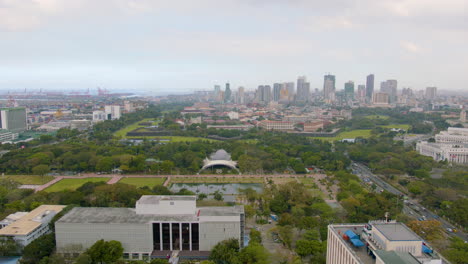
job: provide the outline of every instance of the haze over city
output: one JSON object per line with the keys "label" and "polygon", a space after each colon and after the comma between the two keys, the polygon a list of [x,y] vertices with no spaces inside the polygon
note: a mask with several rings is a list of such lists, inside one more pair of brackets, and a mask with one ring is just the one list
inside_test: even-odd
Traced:
{"label": "haze over city", "polygon": [[233,87],[242,86],[251,91],[262,83],[293,81],[300,75],[306,75],[312,89],[323,87],[323,74],[335,74],[338,90],[348,79],[363,85],[367,74],[374,73],[378,82],[389,79],[397,79],[400,86],[422,89],[428,86],[436,86],[441,90],[466,91],[468,81],[466,73],[468,54],[466,47],[468,42],[467,2],[462,0],[440,1],[349,1],[345,0],[321,1],[181,1],[79,0],[75,1],[43,0],[13,1],[0,0],[0,91],[16,91],[20,89],[83,90],[100,86],[111,90],[148,91],[157,94],[177,93],[212,89],[213,85],[230,81]]}

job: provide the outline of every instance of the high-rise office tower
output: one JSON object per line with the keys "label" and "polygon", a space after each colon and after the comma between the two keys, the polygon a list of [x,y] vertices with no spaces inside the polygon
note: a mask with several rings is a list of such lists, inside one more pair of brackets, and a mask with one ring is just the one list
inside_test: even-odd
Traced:
{"label": "high-rise office tower", "polygon": [[231,101],[231,93],[232,93],[230,89],[230,84],[228,83],[230,82],[226,83],[224,95],[224,101],[227,103]]}
{"label": "high-rise office tower", "polygon": [[388,81],[381,82],[381,84],[380,91],[388,94],[390,103],[394,103],[397,99],[397,80],[386,80]]}
{"label": "high-rise office tower", "polygon": [[22,107],[17,107],[15,108],[4,108],[0,109],[0,129],[3,129],[8,130],[12,132],[22,132],[26,130],[27,130],[27,122],[26,109]]}
{"label": "high-rise office tower", "polygon": [[245,104],[245,94],[244,87],[240,86],[238,89],[238,104]]}
{"label": "high-rise office tower", "polygon": [[273,86],[273,96],[272,100],[275,101],[279,101],[280,97],[281,89],[281,84],[279,83],[274,83]]}
{"label": "high-rise office tower", "polygon": [[304,76],[299,76],[297,82],[297,88],[296,101],[309,101],[310,93],[310,83],[306,82],[306,77]]}
{"label": "high-rise office tower", "polygon": [[219,93],[221,89],[220,85],[214,85],[214,91],[215,95],[219,95],[217,94]]}
{"label": "high-rise office tower", "polygon": [[358,98],[361,98],[359,99],[364,98],[366,97],[366,86],[364,85],[358,85],[358,94],[357,92]]}
{"label": "high-rise office tower", "polygon": [[265,85],[264,88],[263,96],[262,101],[266,103],[269,103],[270,102],[272,97],[271,90],[271,86],[269,85]]}
{"label": "high-rise office tower", "polygon": [[288,93],[289,101],[293,101],[294,99],[295,93],[296,95],[294,82],[288,82],[286,83],[286,87],[288,91]]}
{"label": "high-rise office tower", "polygon": [[354,99],[354,83],[353,81],[349,81],[345,83],[344,88],[345,95],[346,99]]}
{"label": "high-rise office tower", "polygon": [[324,87],[323,85],[324,97],[325,101],[328,103],[335,101],[335,89],[336,91],[335,84],[335,80],[336,80],[334,75],[332,75],[328,74],[324,76]]}
{"label": "high-rise office tower", "polygon": [[433,99],[436,98],[437,94],[437,88],[435,87],[427,87],[426,90],[425,94],[425,98],[431,100],[429,99]]}
{"label": "high-rise office tower", "polygon": [[371,74],[367,76],[366,81],[366,97],[368,98],[372,98],[372,95],[374,91],[374,74]]}

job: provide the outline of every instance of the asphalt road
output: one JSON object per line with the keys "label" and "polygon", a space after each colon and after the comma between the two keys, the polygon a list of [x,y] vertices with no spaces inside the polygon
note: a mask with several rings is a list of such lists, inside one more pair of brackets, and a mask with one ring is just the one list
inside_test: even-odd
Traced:
{"label": "asphalt road", "polygon": [[[419,220],[430,220],[435,219],[441,222],[444,230],[447,233],[451,236],[456,236],[464,240],[464,241],[468,241],[468,235],[460,230],[444,219],[439,217],[438,215],[420,205],[417,201],[413,200],[407,200],[403,208],[403,213],[411,217],[413,217]],[[365,165],[353,162],[352,167],[353,173],[357,175],[361,180],[367,183],[375,183],[377,187],[376,190],[378,192],[385,190],[389,192],[402,197],[407,195],[400,191],[389,184],[384,180],[371,172],[371,170]],[[447,231],[450,229],[452,230],[457,229],[456,233]]]}

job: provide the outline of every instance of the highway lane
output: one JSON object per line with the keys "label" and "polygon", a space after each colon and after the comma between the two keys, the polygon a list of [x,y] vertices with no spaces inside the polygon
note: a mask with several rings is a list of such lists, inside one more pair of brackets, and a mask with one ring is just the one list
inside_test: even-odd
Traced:
{"label": "highway lane", "polygon": [[[468,241],[468,235],[460,230],[456,233],[447,231],[450,230],[459,229],[450,223],[436,214],[420,205],[417,201],[413,200],[407,200],[404,205],[403,209],[403,213],[411,217],[413,217],[419,220],[428,220],[435,219],[441,222],[443,228],[445,232],[452,236],[456,236],[464,240],[464,241]],[[367,183],[375,183],[377,187],[376,191],[380,192],[384,190],[396,195],[402,197],[406,196],[406,194],[392,186],[384,180],[371,172],[369,168],[363,164],[353,162],[351,166],[352,166],[353,173],[357,175],[361,180]]]}

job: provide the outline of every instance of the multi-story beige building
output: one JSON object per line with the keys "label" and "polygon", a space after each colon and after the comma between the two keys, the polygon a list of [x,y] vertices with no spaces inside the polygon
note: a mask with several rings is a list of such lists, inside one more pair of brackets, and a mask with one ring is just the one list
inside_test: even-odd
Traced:
{"label": "multi-story beige building", "polygon": [[422,239],[402,223],[378,221],[374,221],[367,224],[337,224],[328,226],[327,255],[326,264],[392,264],[396,263],[407,264],[441,264],[442,260]]}
{"label": "multi-story beige building", "polygon": [[320,129],[323,129],[324,127],[324,122],[322,121],[316,121],[314,122],[310,122],[304,123],[304,131],[307,132],[314,132]]}
{"label": "multi-story beige building", "polygon": [[84,251],[100,239],[121,241],[124,251],[123,259],[138,259],[163,258],[176,252],[180,258],[207,258],[211,249],[220,241],[231,238],[239,239],[242,248],[244,237],[244,213],[243,206],[223,207],[196,207],[196,196],[162,196],[146,195],[137,200],[135,208],[74,208],[55,223],[57,248],[58,252],[63,254],[78,253]]}
{"label": "multi-story beige building", "polygon": [[65,206],[59,205],[42,205],[28,213],[20,212],[17,214],[11,215],[2,221],[0,232],[0,236],[11,237],[18,243],[23,246],[27,245],[37,238],[49,232],[49,223],[56,214],[62,211]]}
{"label": "multi-story beige building", "polygon": [[279,121],[265,120],[260,122],[259,122],[258,126],[264,128],[262,129],[271,130],[286,131],[290,130],[294,130],[294,124],[293,122],[285,121]]}
{"label": "multi-story beige building", "polygon": [[375,92],[377,93],[373,93],[372,101],[374,105],[388,105],[389,103],[389,95],[387,93],[381,92]]}

